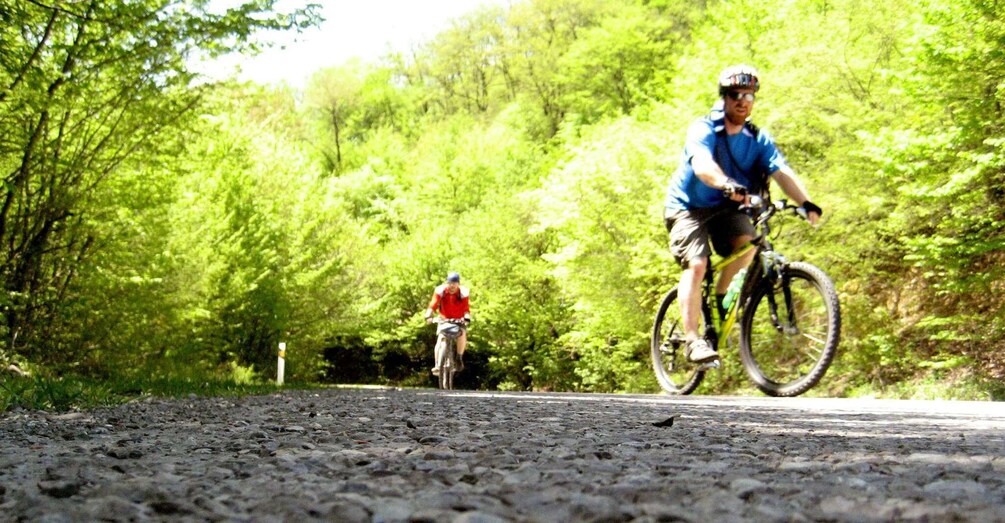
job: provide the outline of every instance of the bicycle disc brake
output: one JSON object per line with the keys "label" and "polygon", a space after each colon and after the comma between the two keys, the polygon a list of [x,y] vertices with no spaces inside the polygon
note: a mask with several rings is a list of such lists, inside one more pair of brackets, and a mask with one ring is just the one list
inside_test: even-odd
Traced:
{"label": "bicycle disc brake", "polygon": [[659,349],[662,354],[669,356],[666,361],[667,370],[671,372],[675,369],[674,363],[677,357],[677,351],[681,344],[681,342],[676,340],[668,339],[661,344]]}

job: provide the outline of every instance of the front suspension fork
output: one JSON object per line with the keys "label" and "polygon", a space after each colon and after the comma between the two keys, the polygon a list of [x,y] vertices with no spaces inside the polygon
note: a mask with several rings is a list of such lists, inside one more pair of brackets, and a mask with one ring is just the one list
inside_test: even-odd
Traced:
{"label": "front suspension fork", "polygon": [[[767,294],[772,322],[777,331],[781,332],[788,335],[796,335],[801,332],[796,324],[795,311],[793,305],[793,300],[790,282],[791,280],[784,270],[773,278],[767,278],[765,284],[770,286]],[[775,295],[773,281],[780,280],[784,307],[783,311],[785,318],[783,323],[778,310],[778,304]]]}

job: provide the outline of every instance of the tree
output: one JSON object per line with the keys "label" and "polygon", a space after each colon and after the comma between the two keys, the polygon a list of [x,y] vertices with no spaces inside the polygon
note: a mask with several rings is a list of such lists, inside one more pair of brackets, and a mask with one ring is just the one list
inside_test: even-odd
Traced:
{"label": "tree", "polygon": [[597,25],[583,30],[562,57],[558,75],[565,93],[563,101],[569,112],[577,114],[587,122],[592,122],[605,115],[630,114],[636,107],[663,97],[662,88],[668,78],[674,74],[673,56],[687,36],[689,13],[685,12],[672,17],[658,15],[654,9],[628,4],[609,16],[602,17]]}
{"label": "tree", "polygon": [[366,66],[356,59],[341,65],[320,70],[311,77],[305,93],[308,121],[314,124],[303,138],[314,145],[314,149],[320,152],[325,172],[340,175],[350,172],[362,166],[368,159],[361,154],[365,149],[365,142],[385,130],[406,135],[412,132],[414,124],[407,89],[395,85],[391,69],[386,67]]}
{"label": "tree", "polygon": [[538,0],[517,4],[512,10],[508,20],[511,36],[503,53],[512,58],[512,70],[524,95],[532,99],[548,123],[544,140],[556,134],[566,114],[568,108],[562,103],[565,92],[563,83],[559,79],[558,73],[561,69],[563,56],[586,29],[594,25],[610,8],[596,0]]}
{"label": "tree", "polygon": [[666,132],[661,123],[639,121],[629,116],[581,129],[581,137],[566,144],[565,160],[554,169],[536,194],[541,210],[538,214],[539,226],[553,231],[558,245],[544,256],[551,264],[559,286],[574,304],[574,325],[559,341],[576,359],[575,372],[586,390],[607,391],[639,387],[637,380],[647,363],[648,327],[658,299],[675,281],[677,270],[666,247],[666,233],[661,224],[663,193],[670,172],[659,163],[665,158]]}
{"label": "tree", "polygon": [[6,138],[0,144],[5,191],[0,206],[0,279],[3,283],[5,332],[2,348],[32,359],[44,359],[45,338],[39,337],[63,301],[78,267],[94,250],[103,231],[95,229],[89,197],[131,157],[156,154],[167,132],[182,125],[197,104],[202,90],[192,85],[196,77],[187,67],[185,58],[200,50],[211,55],[254,47],[247,39],[257,30],[302,29],[318,22],[312,6],[285,14],[271,15],[274,0],[252,0],[219,14],[209,12],[204,2],[157,0],[137,2],[92,0],[85,2],[4,2],[0,71],[0,130]]}
{"label": "tree", "polygon": [[902,267],[914,283],[912,289],[923,305],[906,308],[911,318],[904,335],[916,340],[936,368],[951,368],[972,362],[993,378],[1005,377],[1005,360],[1002,356],[1003,302],[994,298],[1005,281],[1002,253],[1005,249],[1005,213],[1000,203],[1005,195],[1005,141],[1001,138],[1005,123],[1005,93],[1003,56],[1005,7],[997,2],[974,0],[958,3],[927,1],[924,12],[928,35],[915,56],[916,73],[903,79],[904,97],[934,101],[930,111],[921,111],[918,118],[879,135],[877,149],[889,152],[882,156],[883,171],[897,189],[897,201],[887,226],[900,237]]}

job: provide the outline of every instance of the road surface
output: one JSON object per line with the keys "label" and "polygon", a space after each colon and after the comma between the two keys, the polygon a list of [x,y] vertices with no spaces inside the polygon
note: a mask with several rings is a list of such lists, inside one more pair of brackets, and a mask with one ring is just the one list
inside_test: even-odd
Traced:
{"label": "road surface", "polygon": [[144,399],[117,407],[65,414],[19,411],[0,414],[0,521],[323,521],[372,522],[623,521],[1005,521],[1005,406],[1001,403],[665,396],[370,389],[324,389],[239,398]]}

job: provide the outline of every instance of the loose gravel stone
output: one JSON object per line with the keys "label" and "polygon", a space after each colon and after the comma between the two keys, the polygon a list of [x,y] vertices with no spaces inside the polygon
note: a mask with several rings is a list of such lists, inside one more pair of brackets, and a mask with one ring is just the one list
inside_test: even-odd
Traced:
{"label": "loose gravel stone", "polygon": [[257,521],[434,522],[473,523],[579,521],[613,522],[704,521],[1005,521],[1005,410],[999,404],[747,398],[720,398],[360,389],[333,389],[321,391],[294,391],[244,398],[145,399],[113,408],[58,414],[18,410],[0,415],[0,521]]}

